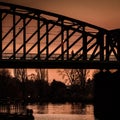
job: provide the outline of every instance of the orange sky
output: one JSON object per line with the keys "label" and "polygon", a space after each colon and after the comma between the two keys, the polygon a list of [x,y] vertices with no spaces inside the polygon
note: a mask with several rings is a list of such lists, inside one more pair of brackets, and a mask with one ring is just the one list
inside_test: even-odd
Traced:
{"label": "orange sky", "polygon": [[119,25],[120,17],[120,0],[0,0],[0,1],[12,3],[26,6],[31,7],[48,11],[60,14],[77,19],[94,24],[101,27],[108,29],[111,29],[120,28],[120,23]]}
{"label": "orange sky", "polygon": [[[34,8],[41,9],[43,10],[52,12],[63,15],[73,18],[90,23],[107,29],[113,29],[120,28],[120,23],[119,25],[120,17],[120,0],[0,0],[0,2],[7,2],[17,4]],[[57,77],[58,77],[56,70],[51,70],[50,77],[49,79],[51,80]],[[62,78],[60,77],[59,77],[58,80]]]}

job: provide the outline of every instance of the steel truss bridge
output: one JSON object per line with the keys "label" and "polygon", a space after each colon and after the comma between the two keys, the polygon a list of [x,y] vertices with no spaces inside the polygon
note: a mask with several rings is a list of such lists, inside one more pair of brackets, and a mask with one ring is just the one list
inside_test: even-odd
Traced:
{"label": "steel truss bridge", "polygon": [[108,30],[82,21],[71,18],[53,13],[41,10],[31,8],[12,4],[0,2],[0,67],[3,68],[94,68],[103,69],[120,68],[120,29],[112,30]]}

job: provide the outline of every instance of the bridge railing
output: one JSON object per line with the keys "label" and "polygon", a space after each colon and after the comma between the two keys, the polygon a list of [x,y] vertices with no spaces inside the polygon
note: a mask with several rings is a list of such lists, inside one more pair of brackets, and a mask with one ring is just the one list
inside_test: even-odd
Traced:
{"label": "bridge railing", "polygon": [[[12,58],[10,57],[14,54],[10,53],[3,53],[2,56],[2,60],[7,60],[11,59],[20,60],[56,60],[59,56],[61,54],[53,54],[51,57],[47,58],[46,54],[41,54],[38,56],[40,57],[34,58],[36,55],[36,53],[31,53],[27,54],[24,58],[22,53],[17,53],[14,58]],[[62,55],[64,56],[64,58],[60,58],[57,60],[70,60],[77,61],[75,60],[80,61],[78,60],[83,60],[82,56],[80,59],[76,59],[80,56],[79,54],[73,58],[72,59],[72,54],[69,54],[69,59],[67,54]],[[109,57],[109,61],[118,61],[116,57],[117,56],[112,55],[110,56]],[[96,57],[91,61],[100,61],[100,56],[96,56],[98,57]],[[91,57],[91,54],[88,54],[87,57],[86,61],[87,59],[89,61]],[[106,56],[104,56],[104,61],[106,61]]]}

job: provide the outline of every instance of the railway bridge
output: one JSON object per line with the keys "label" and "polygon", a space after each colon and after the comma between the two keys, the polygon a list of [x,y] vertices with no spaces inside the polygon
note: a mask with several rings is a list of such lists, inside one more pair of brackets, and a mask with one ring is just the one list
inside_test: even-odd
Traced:
{"label": "railway bridge", "polygon": [[120,68],[120,30],[118,29],[112,30],[108,30],[89,23],[78,20],[61,15],[45,11],[27,7],[8,3],[0,2],[0,67],[3,68],[85,68],[90,69],[94,68],[97,69],[103,69]]}

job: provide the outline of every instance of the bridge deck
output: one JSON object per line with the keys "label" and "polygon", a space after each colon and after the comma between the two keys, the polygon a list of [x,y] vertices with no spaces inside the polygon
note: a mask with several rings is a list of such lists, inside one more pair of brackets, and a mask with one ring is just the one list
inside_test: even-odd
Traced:
{"label": "bridge deck", "polygon": [[[83,60],[82,58],[78,60],[72,59],[73,60],[69,60],[65,57],[67,56],[64,56],[64,60],[62,59],[56,60],[56,59],[59,55],[60,54],[56,54],[48,59],[49,60],[44,60],[46,59],[46,55],[44,54],[42,54],[40,59],[39,60],[37,59],[33,59],[36,54],[32,53],[27,55],[26,58],[22,59],[22,54],[17,54],[15,59],[11,58],[10,60],[10,56],[13,54],[11,53],[6,53],[2,55],[2,59],[0,61],[0,67],[3,68],[80,68],[97,69],[118,69],[120,66],[120,62],[118,62],[115,58],[115,56],[110,56],[112,57],[108,60],[110,61],[103,60],[105,61],[100,61],[100,58],[95,58],[95,59],[90,61],[89,58],[90,55],[88,55],[88,60]],[[69,57],[71,58],[72,56],[70,53]]]}
{"label": "bridge deck", "polygon": [[69,60],[63,61],[58,60],[54,61],[56,60],[43,61],[39,60],[40,61],[36,60],[9,60],[3,59],[5,60],[0,60],[0,67],[3,68],[80,68],[87,69],[85,68],[90,69],[119,69],[120,67],[120,62],[108,61],[110,62],[105,61],[101,62],[97,61],[82,61],[84,60],[78,61],[67,61]]}

